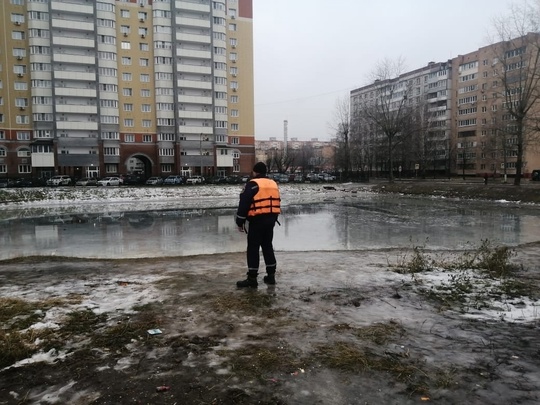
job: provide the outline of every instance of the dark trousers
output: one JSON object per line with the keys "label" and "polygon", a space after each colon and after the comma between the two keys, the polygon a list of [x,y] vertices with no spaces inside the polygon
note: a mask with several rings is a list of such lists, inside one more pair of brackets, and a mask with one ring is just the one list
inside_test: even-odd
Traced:
{"label": "dark trousers", "polygon": [[273,231],[275,224],[275,216],[261,216],[261,218],[250,219],[249,223],[247,239],[247,259],[248,271],[258,271],[260,259],[259,250],[262,249],[265,264],[267,273],[271,274],[275,272],[276,268],[276,261],[272,242],[273,240]]}

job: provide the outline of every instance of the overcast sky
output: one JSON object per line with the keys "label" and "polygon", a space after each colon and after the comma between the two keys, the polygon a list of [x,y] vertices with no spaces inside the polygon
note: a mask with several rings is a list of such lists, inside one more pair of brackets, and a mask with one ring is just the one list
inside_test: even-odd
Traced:
{"label": "overcast sky", "polygon": [[394,61],[400,58],[405,60],[407,71],[423,67],[430,61],[442,62],[461,54],[466,54],[490,43],[489,34],[493,26],[493,18],[507,13],[512,2],[508,0],[454,0],[450,2],[437,0],[253,0],[255,89],[255,131],[257,140],[265,140],[272,136],[282,139],[284,134],[284,120],[288,121],[288,138],[329,140],[333,135],[329,127],[335,120],[336,102],[349,94],[350,90],[368,84],[370,75],[377,63],[385,59]]}

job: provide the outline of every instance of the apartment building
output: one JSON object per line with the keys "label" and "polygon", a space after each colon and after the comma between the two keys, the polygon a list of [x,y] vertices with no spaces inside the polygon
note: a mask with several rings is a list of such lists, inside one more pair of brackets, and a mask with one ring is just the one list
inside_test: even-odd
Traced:
{"label": "apartment building", "polygon": [[[352,136],[362,154],[359,158],[366,169],[372,172],[388,172],[388,154],[382,146],[386,140],[380,129],[362,115],[362,110],[370,108],[377,100],[387,102],[388,111],[394,111],[406,105],[417,105],[416,120],[423,123],[414,133],[407,134],[407,142],[400,143],[395,152],[393,169],[415,174],[422,171],[438,174],[448,174],[474,176],[515,176],[517,167],[521,166],[521,177],[530,177],[533,170],[540,169],[540,155],[533,125],[528,121],[522,135],[517,129],[515,114],[509,113],[509,105],[522,102],[521,93],[527,91],[538,92],[535,82],[539,65],[535,65],[540,39],[539,34],[529,34],[524,37],[493,44],[445,62],[431,63],[424,67],[350,91],[352,120],[351,125]],[[535,116],[540,109],[540,105],[531,105],[531,116]],[[522,146],[524,151],[521,165],[518,161],[519,150]]]}
{"label": "apartment building", "polygon": [[354,145],[353,151],[359,153],[353,159],[359,167],[354,167],[353,170],[364,170],[375,174],[389,170],[384,134],[372,124],[364,112],[376,108],[386,111],[389,121],[391,113],[409,109],[414,112],[414,119],[419,124],[414,134],[409,134],[409,138],[414,138],[416,142],[410,140],[399,145],[394,155],[395,169],[399,168],[405,171],[414,171],[420,163],[435,171],[444,173],[448,165],[451,134],[451,122],[452,94],[451,90],[452,76],[452,64],[448,62],[430,62],[426,66],[402,74],[397,77],[379,79],[369,85],[350,91],[351,109],[351,138]]}
{"label": "apartment building", "polygon": [[0,44],[0,176],[46,178],[58,173],[77,177],[102,177],[110,174],[139,172],[147,176],[175,174],[223,175],[249,172],[254,162],[254,120],[252,0],[7,0],[0,3],[0,19],[3,40]]}
{"label": "apartment building", "polygon": [[[509,103],[523,102],[528,97],[521,94],[531,91],[536,94],[540,89],[535,89],[539,65],[534,65],[538,50],[539,34],[529,34],[527,36],[486,46],[467,54],[456,57],[452,61],[457,73],[453,78],[452,87],[456,95],[452,118],[453,128],[453,142],[456,152],[456,172],[460,174],[497,176],[502,175],[515,176],[518,163],[518,143],[524,148],[523,159],[521,163],[521,176],[530,177],[533,170],[540,168],[540,154],[538,148],[538,136],[525,129],[521,135],[516,132],[516,118],[509,111]],[[540,110],[540,106],[537,102],[530,110],[530,117]]]}

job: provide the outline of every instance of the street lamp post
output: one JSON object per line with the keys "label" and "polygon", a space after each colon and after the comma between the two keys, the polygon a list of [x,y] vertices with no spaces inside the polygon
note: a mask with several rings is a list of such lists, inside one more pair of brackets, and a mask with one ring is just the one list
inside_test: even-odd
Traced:
{"label": "street lamp post", "polygon": [[202,139],[203,135],[201,132],[200,137],[200,174],[202,177],[203,173],[203,163],[202,146]]}

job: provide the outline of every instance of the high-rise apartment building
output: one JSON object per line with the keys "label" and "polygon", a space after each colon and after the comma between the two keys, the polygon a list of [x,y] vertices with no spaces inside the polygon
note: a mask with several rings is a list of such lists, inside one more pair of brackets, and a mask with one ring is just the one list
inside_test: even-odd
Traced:
{"label": "high-rise apartment building", "polygon": [[[432,170],[444,173],[448,167],[451,133],[450,113],[452,104],[451,82],[452,74],[452,66],[450,62],[431,62],[424,67],[395,76],[378,80],[371,84],[351,91],[351,135],[354,146],[353,150],[360,154],[353,159],[358,167],[351,169],[373,172],[389,171],[386,137],[371,121],[364,112],[371,109],[373,116],[376,110],[385,115],[386,125],[394,125],[393,120],[400,120],[399,115],[406,110],[414,111],[414,116],[409,117],[409,122],[415,121],[416,125],[406,131],[414,132],[414,136],[409,133],[408,138],[415,138],[416,142],[410,141],[401,143],[394,152],[395,168],[410,172],[415,170],[415,165],[421,162]],[[395,137],[403,136],[400,132]],[[415,161],[410,160],[411,155]]]}
{"label": "high-rise apartment building", "polygon": [[[538,149],[538,125],[535,121],[540,109],[537,99],[540,83],[538,79],[540,34],[529,34],[522,37],[489,45],[446,62],[430,63],[424,67],[350,91],[351,109],[351,131],[357,151],[361,152],[358,161],[369,171],[387,173],[389,158],[387,150],[387,140],[381,129],[381,125],[374,125],[373,117],[366,117],[365,112],[378,103],[380,110],[388,112],[383,125],[392,125],[391,118],[397,116],[399,109],[415,105],[414,121],[417,125],[396,133],[393,170],[403,169],[409,175],[421,171],[442,174],[482,176],[517,175],[517,168],[521,167],[520,176],[530,177],[533,170],[540,169],[540,153]],[[528,117],[519,122],[520,110],[527,111]]]}
{"label": "high-rise apartment building", "polygon": [[254,159],[254,121],[252,0],[7,0],[0,3],[1,40],[0,45],[0,176],[50,177],[54,174],[66,174],[76,177],[100,177],[108,174],[138,172],[147,175],[189,174],[218,175],[250,172]]}
{"label": "high-rise apartment building", "polygon": [[[464,55],[460,55],[452,60],[456,74],[453,76],[452,87],[456,95],[452,118],[457,173],[478,175],[516,175],[517,165],[521,166],[520,176],[530,177],[533,170],[540,168],[540,155],[536,117],[540,109],[537,96],[539,90],[538,71],[540,65],[537,60],[540,41],[540,35],[531,33],[525,36],[493,44]],[[529,110],[527,118],[519,124],[518,116],[521,109]],[[518,161],[518,155],[522,156],[521,165]],[[522,129],[518,131],[518,125],[523,125]]]}

